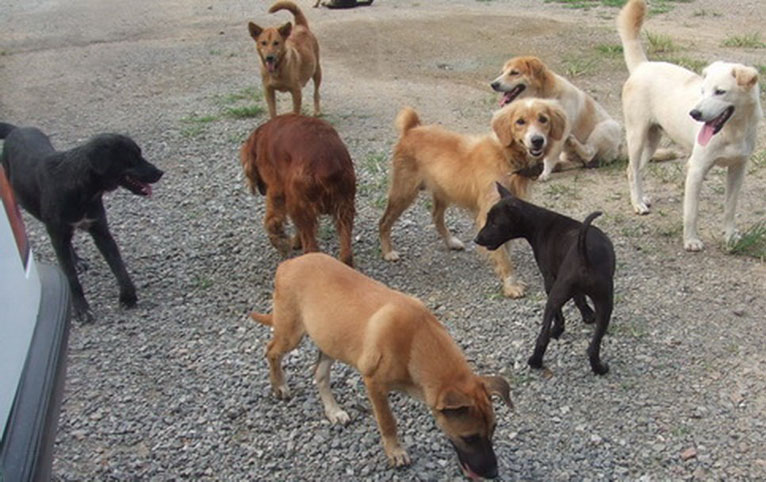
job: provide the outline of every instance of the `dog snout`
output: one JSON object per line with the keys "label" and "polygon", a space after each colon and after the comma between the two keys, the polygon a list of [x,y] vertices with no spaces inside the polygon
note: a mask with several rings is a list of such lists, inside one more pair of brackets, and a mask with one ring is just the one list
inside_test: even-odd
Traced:
{"label": "dog snout", "polygon": [[531,143],[534,148],[538,149],[544,146],[545,139],[543,136],[539,135],[534,135],[530,140]]}
{"label": "dog snout", "polygon": [[500,86],[500,82],[496,80],[497,81],[493,81],[490,85],[493,90],[498,91],[499,91]]}
{"label": "dog snout", "polygon": [[274,62],[276,60],[276,56],[270,54],[265,57],[265,60],[268,62]]}
{"label": "dog snout", "polygon": [[689,114],[694,120],[698,121],[702,121],[702,112],[698,109],[694,109],[689,112]]}

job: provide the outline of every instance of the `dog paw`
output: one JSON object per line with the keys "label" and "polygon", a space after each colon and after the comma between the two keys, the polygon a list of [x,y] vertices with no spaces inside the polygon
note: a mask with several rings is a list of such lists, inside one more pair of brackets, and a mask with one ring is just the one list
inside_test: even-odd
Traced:
{"label": "dog paw", "polygon": [[526,286],[523,282],[517,282],[512,280],[506,279],[503,284],[503,292],[506,297],[513,298],[520,298],[525,296]]}
{"label": "dog paw", "polygon": [[695,252],[701,251],[704,247],[704,243],[700,240],[696,238],[689,238],[684,241],[684,247],[686,251]]}
{"label": "dog paw", "polygon": [[402,447],[397,445],[396,447],[386,448],[386,454],[389,460],[390,465],[396,467],[400,467],[412,464],[411,463],[411,460],[407,452]]}
{"label": "dog paw", "polygon": [[282,400],[290,399],[291,395],[289,388],[285,385],[280,385],[272,388],[273,393],[276,398]]}
{"label": "dog paw", "polygon": [[336,410],[330,411],[326,411],[325,414],[329,421],[333,424],[338,424],[345,425],[350,421],[350,417],[347,412],[339,408],[334,409]]}
{"label": "dog paw", "polygon": [[537,180],[541,182],[545,182],[549,180],[551,176],[551,172],[547,172],[543,171],[538,177]]}
{"label": "dog paw", "polygon": [[447,245],[450,250],[464,250],[465,248],[464,244],[457,238],[453,236],[453,237],[449,238],[446,242]]}
{"label": "dog paw", "polygon": [[649,205],[644,202],[638,202],[640,203],[635,203],[633,206],[635,213],[639,215],[644,215],[649,214],[650,210]]}
{"label": "dog paw", "polygon": [[732,247],[740,241],[742,237],[738,230],[734,229],[733,230],[725,232],[724,237],[725,242],[727,247],[730,248]]}
{"label": "dog paw", "polygon": [[542,357],[538,357],[533,355],[528,360],[528,365],[532,368],[539,369],[543,368]]}
{"label": "dog paw", "polygon": [[393,262],[397,261],[401,258],[400,257],[397,251],[392,250],[392,251],[383,254],[383,258],[384,260]]}
{"label": "dog paw", "polygon": [[137,302],[137,297],[135,292],[126,292],[120,294],[119,299],[121,305],[126,308],[132,308],[136,306]]}
{"label": "dog paw", "polygon": [[609,371],[609,367],[607,363],[598,361],[600,362],[591,362],[591,367],[594,374],[599,375],[604,375],[608,373]]}

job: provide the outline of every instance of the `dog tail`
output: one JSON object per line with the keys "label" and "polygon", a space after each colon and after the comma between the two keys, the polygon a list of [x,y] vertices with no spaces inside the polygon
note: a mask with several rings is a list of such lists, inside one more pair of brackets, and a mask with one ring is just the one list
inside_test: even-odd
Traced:
{"label": "dog tail", "polygon": [[283,1],[278,1],[272,5],[268,11],[269,13],[273,13],[282,10],[287,10],[293,14],[296,27],[298,25],[303,26],[308,28],[308,23],[307,19],[301,10],[296,4],[291,1],[281,0]]}
{"label": "dog tail", "polygon": [[580,228],[578,239],[578,250],[586,266],[589,264],[587,252],[587,248],[586,244],[587,234],[593,220],[603,214],[601,211],[596,211],[587,216],[583,222]]}
{"label": "dog tail", "polygon": [[0,139],[5,139],[11,131],[15,129],[17,127],[11,124],[0,122]]}
{"label": "dog tail", "polygon": [[251,312],[249,316],[254,320],[264,325],[271,326],[272,326],[272,314],[262,314],[255,312]]}
{"label": "dog tail", "polygon": [[632,73],[638,65],[648,60],[641,45],[640,38],[640,31],[646,15],[647,6],[645,0],[629,0],[627,4],[623,7],[617,19],[617,27],[619,35],[621,39],[625,61],[629,71]]}
{"label": "dog tail", "polygon": [[413,128],[420,125],[420,120],[416,111],[410,107],[404,107],[398,114],[395,121],[396,128],[400,136],[404,135],[408,131]]}

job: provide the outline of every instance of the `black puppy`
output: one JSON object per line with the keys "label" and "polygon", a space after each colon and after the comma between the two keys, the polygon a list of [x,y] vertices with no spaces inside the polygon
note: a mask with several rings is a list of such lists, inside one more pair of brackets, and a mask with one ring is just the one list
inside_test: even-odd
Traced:
{"label": "black puppy", "polygon": [[55,151],[47,136],[35,127],[20,127],[0,122],[0,139],[5,139],[2,155],[2,165],[18,200],[25,210],[45,224],[59,263],[67,278],[71,289],[75,314],[81,321],[93,322],[93,315],[85,298],[76,271],[85,268],[85,263],[75,254],[71,241],[76,227],[88,231],[116,277],[120,288],[120,302],[127,307],[135,306],[137,300],[134,286],[127,272],[116,244],[109,231],[101,194],[121,186],[140,196],[149,196],[153,192],[150,184],[159,180],[164,173],[142,157],[140,148],[129,137],[113,134],[98,135],[82,145],[67,151]]}
{"label": "black puppy", "polygon": [[[533,248],[535,258],[543,277],[548,298],[544,312],[542,328],[537,340],[534,352],[528,361],[530,367],[541,368],[544,353],[551,337],[558,339],[564,330],[564,319],[560,308],[573,297],[585,323],[596,323],[596,327],[588,352],[591,368],[594,373],[601,375],[608,373],[608,364],[600,362],[600,345],[609,323],[613,306],[613,277],[615,269],[615,257],[612,243],[602,231],[589,225],[601,212],[593,212],[582,223],[544,208],[522,201],[498,184],[497,187],[502,199],[492,207],[488,214],[486,223],[477,236],[474,242],[491,250],[496,249],[510,239],[525,238]],[[587,305],[586,295],[594,302],[595,312]]]}

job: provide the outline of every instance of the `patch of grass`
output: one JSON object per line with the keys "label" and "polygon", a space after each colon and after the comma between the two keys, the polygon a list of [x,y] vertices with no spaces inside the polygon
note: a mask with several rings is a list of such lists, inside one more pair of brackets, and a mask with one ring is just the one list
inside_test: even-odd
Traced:
{"label": "patch of grass", "polygon": [[248,105],[250,106],[235,107],[231,107],[227,108],[225,112],[227,116],[240,119],[259,117],[264,111],[263,107],[256,105]]}
{"label": "patch of grass", "polygon": [[759,33],[749,33],[751,34],[733,35],[728,37],[720,44],[724,47],[751,48],[766,48],[766,43],[761,40]]}
{"label": "patch of grass", "polygon": [[262,93],[255,87],[248,87],[237,92],[218,96],[216,98],[216,102],[221,105],[231,105],[243,100],[247,100],[260,101],[262,98]]}
{"label": "patch of grass", "polygon": [[683,183],[684,177],[683,166],[679,163],[649,163],[648,168],[653,177],[660,179],[663,183],[668,184],[676,182],[680,179]]}
{"label": "patch of grass", "polygon": [[763,260],[766,259],[766,222],[759,221],[746,230],[741,236],[739,240],[732,244],[728,249],[731,254],[749,256]]}
{"label": "patch of grass", "polygon": [[658,227],[656,231],[662,237],[675,239],[681,236],[683,231],[683,226],[681,222],[668,226]]}
{"label": "patch of grass", "polygon": [[549,183],[546,188],[545,193],[547,196],[554,197],[562,197],[568,199],[572,199],[579,200],[580,197],[576,190],[573,186],[560,183]]}
{"label": "patch of grass", "polygon": [[213,281],[209,278],[202,276],[197,276],[194,281],[195,287],[196,288],[201,290],[205,290],[213,286]]}
{"label": "patch of grass", "polygon": [[663,34],[657,34],[647,31],[646,36],[648,43],[648,52],[650,55],[654,54],[671,53],[679,49],[675,44],[670,36]]}
{"label": "patch of grass", "polygon": [[202,125],[192,125],[184,128],[180,132],[183,137],[188,138],[194,138],[198,136],[203,133],[205,129]]}
{"label": "patch of grass", "polygon": [[643,338],[648,335],[649,331],[645,323],[638,321],[628,321],[620,323],[610,323],[608,330],[610,335],[622,337]]}
{"label": "patch of grass", "polygon": [[596,51],[605,56],[613,57],[616,56],[621,56],[623,53],[623,49],[622,45],[618,44],[600,44],[595,47]]}
{"label": "patch of grass", "polygon": [[562,64],[567,77],[572,78],[590,74],[596,71],[597,63],[597,59],[585,57],[574,57],[572,58],[567,58],[563,59]]}
{"label": "patch of grass", "polygon": [[359,192],[373,198],[372,203],[374,206],[381,210],[385,208],[387,201],[388,175],[387,171],[388,161],[388,153],[384,152],[375,152],[367,155],[363,162],[363,168],[366,174],[365,180],[359,183]]}
{"label": "patch of grass", "polygon": [[709,15],[715,17],[719,17],[723,15],[719,12],[713,11],[708,11],[704,9],[697,9],[699,10],[695,10],[692,14],[693,17],[703,17]]}

